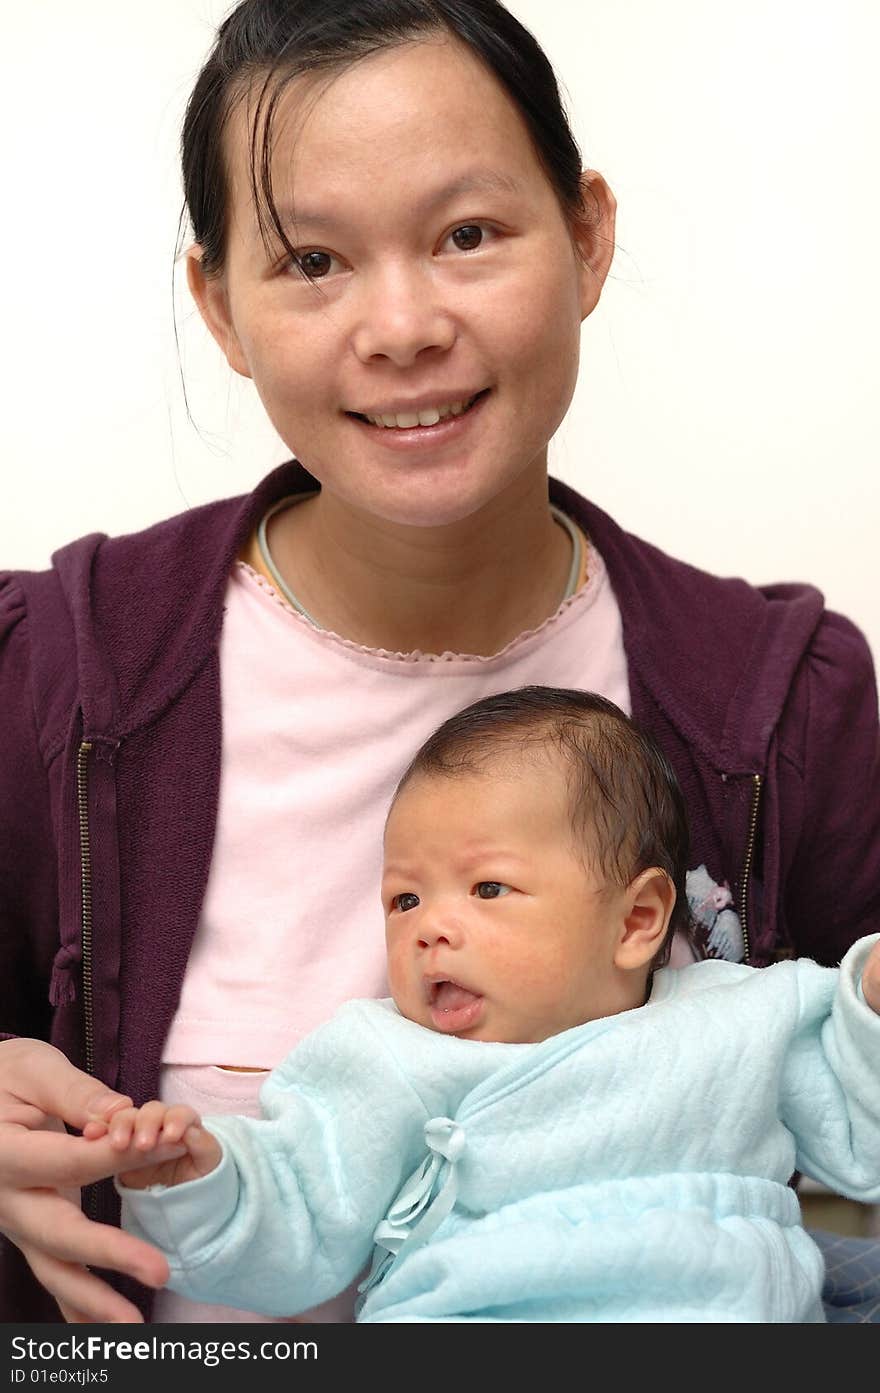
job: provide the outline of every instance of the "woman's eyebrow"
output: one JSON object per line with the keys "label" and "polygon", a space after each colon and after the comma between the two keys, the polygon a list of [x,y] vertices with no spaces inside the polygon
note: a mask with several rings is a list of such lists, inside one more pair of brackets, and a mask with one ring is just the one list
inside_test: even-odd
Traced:
{"label": "woman's eyebrow", "polygon": [[[422,200],[416,200],[414,206],[422,212],[427,212],[460,196],[470,194],[523,194],[523,185],[512,176],[489,168],[475,168],[435,190]],[[326,212],[319,208],[297,203],[290,203],[279,208],[279,217],[284,228],[305,225],[317,227],[328,227],[343,225],[346,219],[336,211]]]}

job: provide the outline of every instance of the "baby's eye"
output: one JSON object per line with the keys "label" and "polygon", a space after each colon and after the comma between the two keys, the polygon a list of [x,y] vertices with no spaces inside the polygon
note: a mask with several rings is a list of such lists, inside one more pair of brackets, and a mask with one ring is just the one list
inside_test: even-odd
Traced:
{"label": "baby's eye", "polygon": [[326,278],[337,259],[328,252],[316,249],[311,250],[297,250],[290,264],[292,270],[298,271],[306,280],[313,281]]}
{"label": "baby's eye", "polygon": [[401,912],[405,912],[414,908],[420,903],[419,897],[415,894],[411,892],[404,892],[393,896],[391,903],[391,909]]}
{"label": "baby's eye", "polygon": [[512,887],[502,883],[489,881],[478,882],[474,888],[478,897],[485,899],[491,899],[500,897],[509,893]]}

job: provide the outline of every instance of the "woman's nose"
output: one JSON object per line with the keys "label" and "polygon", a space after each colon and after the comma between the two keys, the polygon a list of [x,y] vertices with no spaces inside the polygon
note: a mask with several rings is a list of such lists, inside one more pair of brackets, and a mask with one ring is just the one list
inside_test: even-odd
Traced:
{"label": "woman's nose", "polygon": [[430,275],[415,268],[396,265],[375,276],[364,288],[352,340],[355,352],[361,361],[369,362],[382,357],[400,367],[410,367],[425,350],[447,351],[455,342],[456,332],[452,317],[438,302],[436,286]]}

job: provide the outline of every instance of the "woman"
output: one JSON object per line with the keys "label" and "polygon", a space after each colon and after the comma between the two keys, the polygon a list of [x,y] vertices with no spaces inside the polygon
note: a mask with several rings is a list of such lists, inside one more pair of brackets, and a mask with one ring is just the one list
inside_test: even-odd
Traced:
{"label": "woman", "polygon": [[[68,1320],[129,1320],[150,1309],[148,1291],[165,1277],[159,1254],[116,1230],[112,1189],[87,1194],[87,1219],[61,1191],[90,1181],[84,1144],[50,1128],[83,1126],[97,1090],[210,1103],[205,1112],[254,1105],[261,1073],[346,997],[384,991],[381,921],[375,896],[382,810],[411,753],[440,718],[490,692],[535,681],[600,690],[649,726],[676,767],[692,817],[692,863],[733,888],[740,922],[732,953],[759,964],[796,952],[832,962],[876,921],[880,862],[876,692],[865,640],[809,587],[755,588],[701,574],[638,541],[564,486],[547,481],[547,446],[574,392],[581,322],[595,309],[613,252],[614,200],[601,175],[582,171],[547,61],[533,40],[495,0],[302,4],[246,0],[225,23],[192,95],[183,134],[184,184],[195,236],[187,271],[197,305],[233,369],[253,379],[271,420],[300,463],[277,470],[250,497],[199,509],[129,539],[85,539],[58,553],[50,573],[6,577],[0,595],[0,682],[8,726],[2,762],[6,971],[3,996],[0,1072],[6,1092],[0,1141],[0,1222],[45,1291],[10,1262],[5,1318],[53,1318],[52,1293]],[[115,1291],[85,1266],[126,1274]],[[160,1319],[193,1318],[161,1297]]]}

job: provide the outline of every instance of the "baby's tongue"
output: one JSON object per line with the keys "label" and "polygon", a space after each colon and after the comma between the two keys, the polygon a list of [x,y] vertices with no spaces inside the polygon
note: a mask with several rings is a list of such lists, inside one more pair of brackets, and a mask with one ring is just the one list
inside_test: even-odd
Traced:
{"label": "baby's tongue", "polygon": [[458,1009],[468,1005],[477,999],[477,994],[450,981],[444,981],[437,985],[433,1006],[443,1011],[449,1011]]}

